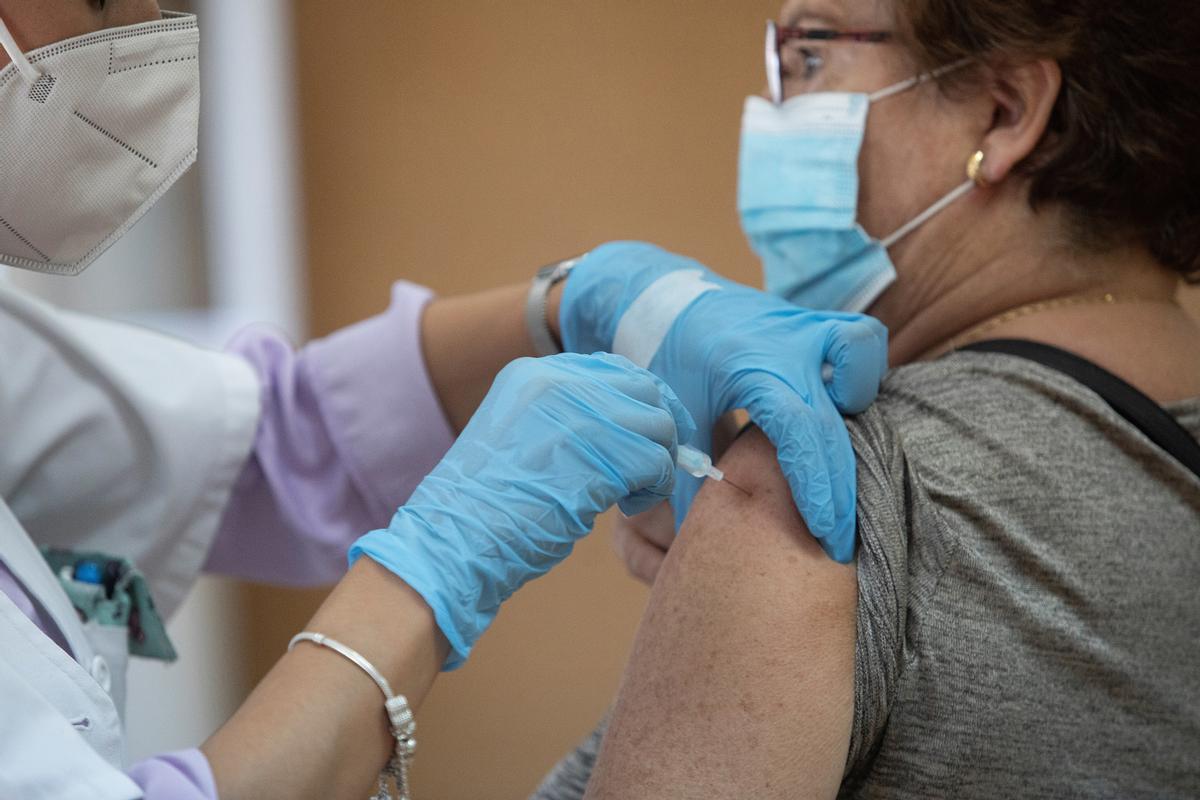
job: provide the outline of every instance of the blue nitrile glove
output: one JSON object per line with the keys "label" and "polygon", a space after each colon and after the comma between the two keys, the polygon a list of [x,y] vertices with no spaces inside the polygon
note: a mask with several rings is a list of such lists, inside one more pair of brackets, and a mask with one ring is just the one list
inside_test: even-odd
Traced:
{"label": "blue nitrile glove", "polygon": [[[856,476],[854,455],[841,413],[861,413],[874,401],[887,367],[887,329],[877,320],[861,315],[806,311],[780,298],[723,279],[697,262],[642,243],[611,243],[591,252],[577,264],[566,283],[559,317],[565,349],[576,352],[610,351],[622,354],[659,376],[673,388],[696,420],[699,431],[692,445],[705,450],[711,447],[711,432],[718,419],[732,410],[745,409],[777,448],[779,460],[798,508],[830,557],[845,564],[854,558],[856,529]],[[701,483],[681,474],[673,499],[677,524],[681,524]]]}
{"label": "blue nitrile glove", "polygon": [[501,604],[526,582],[547,572],[569,555],[576,541],[590,532],[597,515],[618,504],[626,514],[642,513],[670,497],[674,483],[677,444],[691,439],[696,429],[687,411],[664,382],[620,357],[604,354],[595,356],[569,355],[517,361],[505,369],[452,449],[393,518],[389,528],[362,536],[350,551],[351,564],[365,554],[399,576],[425,599],[452,648],[446,669],[458,668],[494,618]]}

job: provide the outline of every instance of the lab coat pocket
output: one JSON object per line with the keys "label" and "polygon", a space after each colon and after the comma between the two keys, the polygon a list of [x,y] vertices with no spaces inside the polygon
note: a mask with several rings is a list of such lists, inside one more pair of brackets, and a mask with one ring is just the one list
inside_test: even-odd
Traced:
{"label": "lab coat pocket", "polygon": [[126,676],[129,659],[129,629],[127,625],[106,625],[93,620],[84,624],[84,631],[95,652],[90,664],[83,665],[100,686],[112,699],[121,717],[124,718],[126,693]]}

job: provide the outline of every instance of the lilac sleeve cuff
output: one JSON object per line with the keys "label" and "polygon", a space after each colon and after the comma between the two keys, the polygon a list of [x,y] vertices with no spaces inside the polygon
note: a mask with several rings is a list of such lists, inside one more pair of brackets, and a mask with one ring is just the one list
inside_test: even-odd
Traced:
{"label": "lilac sleeve cuff", "polygon": [[384,526],[451,446],[454,437],[427,372],[421,346],[421,319],[432,292],[404,282],[395,285],[389,311],[311,344],[297,354],[283,338],[260,327],[242,332],[228,348],[252,363],[262,380],[262,416],[253,454],[238,481],[206,567],[209,572],[282,585],[311,586],[333,583],[345,573],[348,548],[362,534]]}
{"label": "lilac sleeve cuff", "polygon": [[390,311],[313,344],[309,349],[316,395],[332,432],[347,457],[347,465],[364,489],[373,514],[371,529],[387,523],[430,471],[439,463],[455,440],[455,433],[446,418],[425,365],[422,347],[421,322],[424,309],[434,297],[428,289],[401,281],[394,287]]}
{"label": "lilac sleeve cuff", "polygon": [[128,772],[129,777],[142,789],[144,800],[219,800],[214,777],[207,759],[198,749],[194,749],[147,759],[133,766]]}

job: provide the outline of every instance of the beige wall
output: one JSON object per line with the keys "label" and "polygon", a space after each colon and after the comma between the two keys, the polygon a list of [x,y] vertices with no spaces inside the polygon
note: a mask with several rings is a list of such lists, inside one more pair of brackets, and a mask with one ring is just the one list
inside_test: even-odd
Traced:
{"label": "beige wall", "polygon": [[[762,23],[775,12],[776,1],[550,0],[363,0],[352,4],[297,0],[314,333],[321,334],[383,309],[390,283],[403,277],[448,293],[527,279],[538,265],[616,238],[645,238],[698,257],[734,277],[754,281],[758,272],[737,228],[735,208],[736,149],[742,99],[762,85]],[[415,778],[420,797],[502,800],[527,796],[546,767],[598,719],[612,694],[646,595],[610,556],[607,524],[565,567],[515,597],[466,669],[440,682],[420,716],[421,750]],[[265,669],[312,609],[316,596],[253,590],[257,673]]]}

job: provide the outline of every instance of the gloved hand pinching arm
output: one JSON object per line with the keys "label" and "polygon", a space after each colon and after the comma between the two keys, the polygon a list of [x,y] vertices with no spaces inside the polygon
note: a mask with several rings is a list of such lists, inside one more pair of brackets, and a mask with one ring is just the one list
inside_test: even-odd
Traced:
{"label": "gloved hand pinching arm", "polygon": [[516,361],[502,372],[477,413],[440,465],[428,476],[386,529],[363,536],[350,551],[352,563],[365,554],[394,573],[425,599],[452,648],[447,668],[459,667],[494,618],[501,604],[526,582],[545,573],[569,555],[575,542],[591,531],[596,517],[617,503],[628,515],[643,512],[672,495],[678,444],[691,438],[696,428],[682,403],[663,381],[618,356],[564,355],[546,359]]}
{"label": "gloved hand pinching arm", "polygon": [[[873,403],[887,368],[887,330],[878,320],[862,315],[807,311],[779,298],[723,279],[697,262],[642,243],[617,243],[604,246],[583,257],[567,280],[559,312],[563,343],[568,351],[612,350],[659,376],[674,389],[699,426],[693,445],[707,450],[715,422],[730,411],[744,408],[776,447],[798,508],[830,557],[847,564],[854,556],[856,483],[854,455],[841,413],[860,413]],[[681,476],[673,501],[678,521],[682,521],[700,484]]]}

